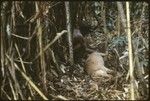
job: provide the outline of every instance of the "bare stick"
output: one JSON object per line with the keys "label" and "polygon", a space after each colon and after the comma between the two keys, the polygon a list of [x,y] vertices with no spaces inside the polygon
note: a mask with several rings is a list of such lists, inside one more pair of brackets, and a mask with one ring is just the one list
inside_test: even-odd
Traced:
{"label": "bare stick", "polygon": [[128,41],[129,57],[129,67],[130,81],[130,90],[131,98],[129,99],[134,100],[135,100],[134,87],[134,73],[133,75],[134,71],[133,62],[132,47],[131,36],[130,23],[130,15],[129,6],[129,2],[126,2],[126,7],[127,21],[127,27]]}
{"label": "bare stick", "polygon": [[68,1],[66,1],[65,4],[66,12],[66,16],[67,20],[66,23],[68,32],[68,36],[69,48],[69,57],[70,55],[69,61],[71,64],[72,66],[74,62],[73,59],[73,50],[72,41],[72,37],[71,24],[70,11],[70,6],[69,8],[70,5]]}
{"label": "bare stick", "polygon": [[126,22],[125,15],[122,3],[121,2],[117,2],[117,6],[119,13],[119,14],[121,18],[121,22],[125,30],[126,33]]}

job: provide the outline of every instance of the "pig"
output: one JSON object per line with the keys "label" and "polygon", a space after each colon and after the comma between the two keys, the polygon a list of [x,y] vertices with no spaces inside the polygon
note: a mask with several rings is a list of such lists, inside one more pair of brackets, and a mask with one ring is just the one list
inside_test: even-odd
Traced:
{"label": "pig", "polygon": [[109,69],[104,66],[104,62],[103,58],[100,53],[95,51],[95,52],[92,53],[88,55],[88,56],[85,62],[85,69],[88,74],[93,77],[99,77],[100,76],[105,77],[109,77],[111,76],[107,73],[112,73],[113,71]]}

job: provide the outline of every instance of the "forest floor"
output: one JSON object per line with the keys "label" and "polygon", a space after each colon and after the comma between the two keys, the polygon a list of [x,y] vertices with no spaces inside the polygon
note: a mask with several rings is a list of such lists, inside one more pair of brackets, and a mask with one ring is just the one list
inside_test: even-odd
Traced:
{"label": "forest floor", "polygon": [[[84,68],[84,64],[85,58],[81,63],[77,64],[73,64],[75,65],[72,67],[61,64],[63,65],[60,67],[64,68],[64,74],[59,79],[57,78],[53,78],[51,82],[49,82],[49,86],[47,87],[50,87],[49,93],[56,95],[61,95],[56,98],[56,99],[60,99],[79,100],[122,100],[129,99],[130,95],[130,83],[128,77],[128,71],[123,66],[121,67],[119,62],[120,62],[117,56],[111,51],[108,52],[109,55],[105,57],[104,58],[105,62],[105,66],[110,69],[114,70],[116,73],[117,74],[112,76],[114,77],[110,79],[100,78],[96,80],[94,80],[85,72]],[[101,48],[103,47],[93,47],[96,46],[103,46],[99,43],[103,41],[102,39],[104,39],[104,35],[99,33],[99,34],[101,38],[100,40],[99,37],[95,36],[93,37],[92,41],[94,40],[94,44],[91,42],[89,42],[90,46],[95,48],[99,48],[98,51],[103,49]],[[137,99],[147,99],[148,95],[144,95],[145,93],[143,95],[138,93],[135,94],[139,94],[135,96],[139,98]],[[72,68],[70,71],[69,68]],[[147,80],[145,81],[148,81],[148,77]]]}

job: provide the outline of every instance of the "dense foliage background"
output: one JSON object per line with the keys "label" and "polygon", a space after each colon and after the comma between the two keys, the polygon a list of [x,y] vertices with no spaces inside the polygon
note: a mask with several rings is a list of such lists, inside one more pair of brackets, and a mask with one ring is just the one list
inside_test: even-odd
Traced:
{"label": "dense foliage background", "polygon": [[[75,63],[71,66],[68,62],[69,59],[67,34],[65,33],[57,38],[58,33],[62,32],[67,29],[65,3],[58,1],[49,1],[45,2],[35,1],[5,1],[1,3],[1,19],[0,17],[1,25],[1,71],[1,88],[0,99],[61,99],[63,100],[68,99],[88,99],[86,100],[95,99],[105,100],[108,99],[116,99],[120,100],[125,99],[129,99],[130,95],[129,91],[130,85],[128,77],[129,72],[128,47],[128,43],[126,29],[126,6],[125,2],[99,2],[93,1],[85,2],[70,2],[71,24],[74,29],[77,26],[83,26],[83,32],[84,36],[87,40],[88,47],[89,47],[103,53],[109,53],[104,58],[106,67],[107,67],[117,72],[121,75],[110,81],[101,80],[104,82],[99,84],[94,82],[84,71],[84,57],[80,63]],[[149,44],[148,40],[149,26],[149,18],[148,3],[144,2],[130,2],[130,19],[132,39],[133,57],[134,72],[135,96],[136,99],[147,99],[149,94],[149,69],[148,65],[149,53]]]}

